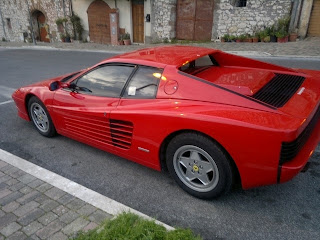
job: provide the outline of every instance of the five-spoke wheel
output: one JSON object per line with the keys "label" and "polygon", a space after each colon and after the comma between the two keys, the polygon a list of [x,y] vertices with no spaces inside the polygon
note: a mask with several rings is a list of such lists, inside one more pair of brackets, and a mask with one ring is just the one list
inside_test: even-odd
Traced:
{"label": "five-spoke wheel", "polygon": [[172,139],[168,146],[166,155],[167,165],[169,171],[179,185],[187,192],[197,197],[204,198],[212,198],[217,197],[230,189],[232,184],[233,178],[232,168],[228,158],[220,147],[213,141],[207,137],[196,133],[185,133],[178,135]]}
{"label": "five-spoke wheel", "polygon": [[37,98],[35,97],[31,97],[28,103],[28,107],[29,115],[34,125],[39,132],[41,134],[45,136],[49,137],[53,136],[56,132],[50,116],[46,108],[42,102]]}
{"label": "five-spoke wheel", "polygon": [[212,158],[207,152],[200,148],[193,145],[185,145],[176,150],[173,160],[174,169],[179,178],[184,184],[193,189],[200,192],[204,192],[209,191],[214,188],[217,184],[219,180],[219,173],[218,168],[215,162]]}
{"label": "five-spoke wheel", "polygon": [[30,109],[32,119],[39,131],[43,132],[47,132],[49,127],[49,121],[46,113],[42,107],[41,106],[41,105],[35,102],[31,104],[31,111]]}

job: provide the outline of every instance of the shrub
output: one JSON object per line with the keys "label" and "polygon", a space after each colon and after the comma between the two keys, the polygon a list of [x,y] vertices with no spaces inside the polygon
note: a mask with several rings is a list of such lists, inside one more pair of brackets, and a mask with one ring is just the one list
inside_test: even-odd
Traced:
{"label": "shrub", "polygon": [[77,14],[73,13],[73,14],[70,18],[71,23],[72,23],[75,34],[75,39],[78,40],[82,40],[82,34],[84,29],[80,18]]}

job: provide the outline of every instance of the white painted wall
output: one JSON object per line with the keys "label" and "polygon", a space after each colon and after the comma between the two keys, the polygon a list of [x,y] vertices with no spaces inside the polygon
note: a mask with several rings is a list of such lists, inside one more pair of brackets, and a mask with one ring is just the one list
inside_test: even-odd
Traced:
{"label": "white painted wall", "polygon": [[132,18],[131,3],[130,1],[122,0],[117,0],[117,6],[119,10],[119,27],[121,28],[125,28],[125,32],[131,33],[130,34],[131,38],[132,36]]}
{"label": "white painted wall", "polygon": [[[119,27],[121,28],[125,28],[125,31],[129,33],[132,37],[132,23],[131,18],[132,20],[131,11],[131,1],[123,0],[117,0],[117,7],[119,10]],[[83,27],[84,25],[85,34],[88,35],[89,31],[89,26],[88,19],[87,10],[90,5],[94,0],[72,0],[73,7],[73,11],[82,19]],[[109,6],[111,8],[115,8],[115,0],[104,0]],[[150,4],[150,0],[149,0],[145,3],[149,2],[149,6]]]}
{"label": "white painted wall", "polygon": [[[147,14],[150,14],[151,16],[151,4],[150,0],[146,0],[148,1],[145,1],[144,8],[144,16],[145,18]],[[145,38],[147,37],[151,37],[151,20],[150,22],[146,22],[145,20],[144,30],[145,28]]]}

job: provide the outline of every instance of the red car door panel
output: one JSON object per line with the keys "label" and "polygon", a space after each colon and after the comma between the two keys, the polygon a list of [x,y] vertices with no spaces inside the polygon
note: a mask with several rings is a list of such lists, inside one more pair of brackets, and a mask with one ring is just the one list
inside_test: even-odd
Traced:
{"label": "red car door panel", "polygon": [[55,93],[52,109],[52,117],[58,132],[63,135],[68,135],[77,140],[88,142],[92,145],[99,145],[103,148],[112,146],[109,117],[111,110],[117,106],[119,99],[117,98],[98,97],[61,89]]}

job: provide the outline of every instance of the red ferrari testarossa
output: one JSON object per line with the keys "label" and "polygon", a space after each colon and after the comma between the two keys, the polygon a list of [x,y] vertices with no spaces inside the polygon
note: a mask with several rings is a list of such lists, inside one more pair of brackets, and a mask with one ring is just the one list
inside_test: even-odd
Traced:
{"label": "red ferrari testarossa", "polygon": [[174,179],[185,191],[199,198],[214,198],[228,191],[237,179],[244,189],[260,186],[285,182],[291,179],[305,167],[320,138],[320,71],[286,68],[222,52],[218,50],[186,46],[165,46],[136,51],[113,57],[103,61],[90,68],[20,88],[13,93],[13,98],[17,106],[19,116],[26,120],[32,121],[39,133],[47,137],[51,137],[58,133],[158,170],[167,168]]}

